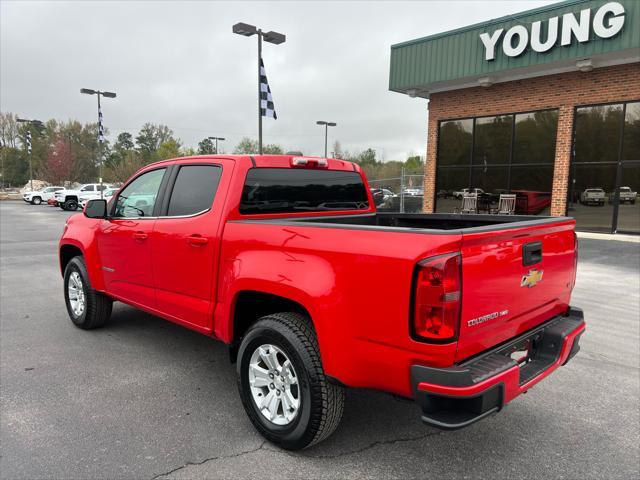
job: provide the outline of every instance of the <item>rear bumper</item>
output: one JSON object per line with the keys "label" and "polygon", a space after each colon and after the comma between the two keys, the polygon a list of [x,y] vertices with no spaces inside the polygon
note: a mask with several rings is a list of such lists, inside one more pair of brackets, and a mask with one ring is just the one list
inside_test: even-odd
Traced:
{"label": "rear bumper", "polygon": [[[446,368],[434,368],[416,365],[411,367],[411,379],[415,400],[423,410],[422,420],[429,425],[445,429],[455,429],[467,426],[501,409],[513,399],[533,386],[559,367],[567,363],[579,350],[579,339],[585,328],[582,309],[571,308],[566,316],[558,316],[506,343],[479,355],[457,366]],[[535,346],[530,361],[519,365],[509,354],[527,342]]]}

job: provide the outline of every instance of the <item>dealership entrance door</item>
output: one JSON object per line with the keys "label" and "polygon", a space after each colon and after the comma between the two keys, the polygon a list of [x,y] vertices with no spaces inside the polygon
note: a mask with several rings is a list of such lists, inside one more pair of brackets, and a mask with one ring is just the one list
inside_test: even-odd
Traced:
{"label": "dealership entrance door", "polygon": [[576,108],[573,153],[567,205],[568,215],[576,219],[578,229],[592,231],[630,233],[640,233],[640,101],[634,102],[580,107]]}

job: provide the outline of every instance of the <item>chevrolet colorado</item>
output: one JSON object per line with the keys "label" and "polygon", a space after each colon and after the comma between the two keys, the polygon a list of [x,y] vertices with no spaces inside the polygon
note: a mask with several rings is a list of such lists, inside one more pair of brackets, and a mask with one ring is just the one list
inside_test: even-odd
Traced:
{"label": "chevrolet colorado", "polygon": [[[82,213],[69,217],[58,247],[66,306],[72,322],[81,329],[93,329],[109,319],[113,301],[121,301],[225,342],[237,367],[239,396],[252,423],[263,436],[287,449],[302,449],[323,440],[335,430],[343,413],[344,387],[374,388],[416,401],[427,424],[446,429],[462,428],[499,410],[570,359],[578,350],[579,337],[585,329],[582,311],[569,305],[576,274],[577,246],[573,219],[548,217],[377,213],[366,179],[358,165],[335,159],[287,156],[220,156],[182,158],[154,163],[137,172],[110,200],[90,200]],[[375,278],[391,279],[381,285]]]}

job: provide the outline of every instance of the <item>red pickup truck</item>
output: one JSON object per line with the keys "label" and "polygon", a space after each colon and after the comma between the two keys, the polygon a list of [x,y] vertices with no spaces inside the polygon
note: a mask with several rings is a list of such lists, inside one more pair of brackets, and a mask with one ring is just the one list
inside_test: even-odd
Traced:
{"label": "red pickup truck", "polygon": [[343,415],[344,387],[376,389],[414,400],[421,409],[424,423],[446,429],[462,428],[497,411],[574,356],[585,327],[582,311],[569,305],[576,274],[577,246],[573,219],[546,217],[377,213],[365,176],[356,164],[336,159],[286,156],[221,156],[183,158],[159,162],[140,169],[109,202],[91,199],[83,212],[68,218],[58,249],[67,309],[73,324],[84,329],[99,327],[109,319],[113,301],[121,301],[225,342],[236,364],[240,398],[253,424],[267,439],[291,450],[307,447],[324,439],[334,431]]}

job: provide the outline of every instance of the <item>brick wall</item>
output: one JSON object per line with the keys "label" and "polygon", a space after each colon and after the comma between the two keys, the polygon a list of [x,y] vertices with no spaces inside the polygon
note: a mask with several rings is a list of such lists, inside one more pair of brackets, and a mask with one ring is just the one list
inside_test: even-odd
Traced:
{"label": "brick wall", "polygon": [[640,63],[623,65],[595,69],[590,72],[573,72],[495,84],[488,88],[478,87],[431,94],[429,104],[428,138],[424,185],[425,195],[424,212],[433,212],[434,207],[438,120],[493,115],[553,108],[559,109],[558,125],[552,197],[551,214],[557,216],[566,214],[567,187],[569,178],[574,110],[575,106],[634,100],[640,99]]}

